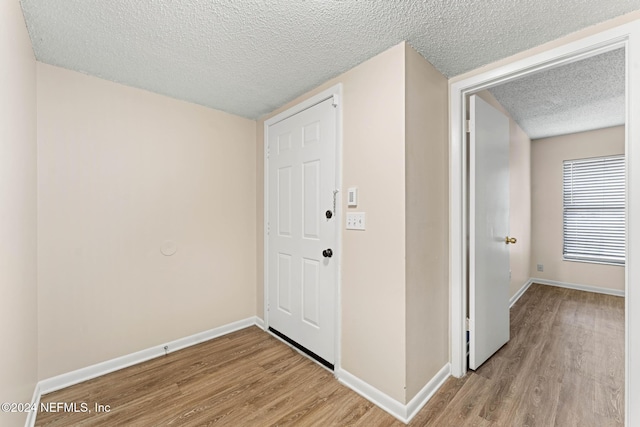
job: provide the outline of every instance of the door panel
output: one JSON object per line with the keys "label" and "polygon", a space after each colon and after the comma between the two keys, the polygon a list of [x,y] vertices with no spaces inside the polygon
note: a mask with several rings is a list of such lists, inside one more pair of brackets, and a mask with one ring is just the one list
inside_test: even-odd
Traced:
{"label": "door panel", "polygon": [[[337,256],[325,257],[322,252],[327,249],[336,250],[339,215],[334,211],[334,191],[336,187],[336,111],[331,98],[269,127],[268,137],[269,193],[268,212],[270,224],[277,223],[277,229],[268,231],[269,264],[268,285],[268,320],[269,326],[323,359],[330,364],[334,364],[335,330],[335,312],[337,289]],[[327,218],[326,211],[332,211],[331,218]]]}
{"label": "door panel", "polygon": [[319,327],[319,299],[318,297],[319,289],[320,264],[317,260],[303,259],[303,295],[302,318],[308,323],[316,327]]}
{"label": "door panel", "polygon": [[280,253],[278,254],[277,279],[277,303],[278,310],[279,309],[290,315],[291,305],[291,255]]}
{"label": "door panel", "polygon": [[509,340],[509,249],[505,239],[509,234],[509,121],[507,117],[475,95],[470,97],[470,190],[469,317],[469,367],[475,370]]}
{"label": "door panel", "polygon": [[303,222],[304,238],[309,239],[319,239],[320,220],[321,216],[320,197],[320,162],[316,160],[311,162],[305,163],[303,167],[303,197],[304,201],[303,210]]}
{"label": "door panel", "polygon": [[278,170],[278,189],[277,193],[278,207],[278,234],[281,236],[291,236],[291,200],[292,196],[291,191],[291,167],[283,167]]}

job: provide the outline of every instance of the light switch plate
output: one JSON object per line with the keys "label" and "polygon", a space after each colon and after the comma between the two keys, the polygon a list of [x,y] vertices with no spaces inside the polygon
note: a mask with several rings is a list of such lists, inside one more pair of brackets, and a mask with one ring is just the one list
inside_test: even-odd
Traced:
{"label": "light switch plate", "polygon": [[352,213],[346,213],[347,222],[346,227],[348,230],[365,230],[366,215],[365,212],[354,212]]}

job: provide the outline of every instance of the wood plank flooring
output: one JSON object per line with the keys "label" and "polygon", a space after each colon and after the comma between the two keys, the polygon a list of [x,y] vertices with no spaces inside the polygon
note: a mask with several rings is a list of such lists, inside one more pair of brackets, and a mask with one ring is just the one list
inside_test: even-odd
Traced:
{"label": "wood plank flooring", "polygon": [[[403,426],[399,421],[336,381],[332,374],[256,327],[252,327],[211,341],[43,396],[42,402],[86,402],[91,413],[39,412],[36,426],[391,426]],[[624,299],[616,297],[533,284],[511,310],[511,341],[477,370],[460,379],[450,378],[411,422],[410,426],[622,426],[624,409]],[[95,413],[95,403],[110,406],[110,412]]]}

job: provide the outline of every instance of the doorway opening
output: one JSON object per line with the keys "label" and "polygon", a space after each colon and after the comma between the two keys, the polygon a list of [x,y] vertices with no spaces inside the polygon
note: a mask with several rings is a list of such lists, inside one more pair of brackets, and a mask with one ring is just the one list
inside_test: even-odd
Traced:
{"label": "doorway opening", "polygon": [[[633,185],[638,185],[638,180],[633,173],[634,168],[640,168],[640,154],[629,149],[640,144],[640,135],[632,120],[640,110],[640,76],[634,76],[631,71],[633,66],[638,66],[638,43],[639,23],[631,23],[498,68],[451,84],[450,99],[451,144],[450,149],[450,212],[451,222],[450,241],[451,339],[451,367],[453,376],[461,377],[467,372],[466,345],[466,308],[467,294],[466,279],[469,273],[468,254],[469,246],[466,240],[467,208],[467,150],[464,142],[467,96],[542,70],[547,70],[618,49],[624,49],[626,57],[625,70],[626,74],[625,143],[625,152],[627,156],[627,181],[631,190],[627,191],[626,218],[631,218],[640,200],[640,196]],[[632,267],[635,254],[632,249],[640,243],[640,233],[628,226],[626,235],[627,261],[625,268],[625,378],[626,422],[632,424],[631,419],[637,419],[630,402],[636,394],[635,384],[640,384],[640,377],[632,371],[629,362],[630,355],[640,351],[640,347],[629,340],[633,330],[640,327],[629,309],[634,304],[640,306],[640,299],[629,289],[629,283],[639,282],[640,274]]]}
{"label": "doorway opening", "polygon": [[624,297],[625,217],[625,169],[624,165],[625,125],[625,51],[621,48],[548,70],[541,71],[479,92],[469,96],[468,163],[469,253],[468,315],[469,319],[469,368],[475,370],[509,340],[509,309],[532,283],[551,285]]}

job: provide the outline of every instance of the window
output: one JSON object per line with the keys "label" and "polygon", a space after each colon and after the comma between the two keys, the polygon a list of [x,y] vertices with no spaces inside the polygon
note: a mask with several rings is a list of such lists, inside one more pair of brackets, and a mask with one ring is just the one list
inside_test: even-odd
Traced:
{"label": "window", "polygon": [[623,155],[565,161],[563,167],[563,232],[564,238],[563,251],[564,259],[577,261],[616,264],[625,264],[625,159]]}

